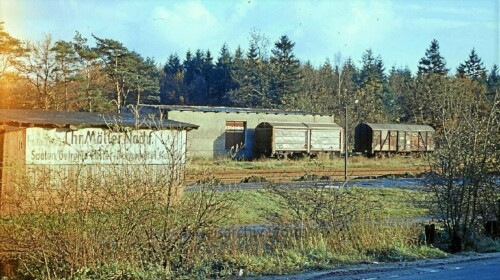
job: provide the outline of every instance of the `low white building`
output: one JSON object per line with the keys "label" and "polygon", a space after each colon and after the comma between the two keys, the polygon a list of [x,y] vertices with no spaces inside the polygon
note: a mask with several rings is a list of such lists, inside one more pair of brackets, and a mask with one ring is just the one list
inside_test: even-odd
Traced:
{"label": "low white building", "polygon": [[192,157],[209,158],[214,158],[231,156],[236,158],[251,159],[255,157],[255,129],[260,123],[267,122],[289,122],[312,123],[334,123],[334,116],[307,112],[263,109],[236,108],[226,107],[189,106],[167,105],[141,105],[138,110],[142,113],[162,113],[165,118],[196,124],[200,128],[190,133],[188,141],[188,156]]}
{"label": "low white building", "polygon": [[14,193],[17,188],[24,184],[34,185],[39,189],[62,188],[61,184],[72,184],[80,186],[90,179],[104,183],[133,174],[152,180],[161,176],[179,182],[183,178],[187,144],[187,131],[197,129],[196,125],[142,115],[125,114],[39,111],[29,110],[0,110],[0,202]]}

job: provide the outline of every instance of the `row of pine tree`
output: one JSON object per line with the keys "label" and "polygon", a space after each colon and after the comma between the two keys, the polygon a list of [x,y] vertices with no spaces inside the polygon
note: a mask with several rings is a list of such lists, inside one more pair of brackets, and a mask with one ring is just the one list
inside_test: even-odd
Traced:
{"label": "row of pine tree", "polygon": [[7,100],[0,105],[10,108],[35,108],[47,110],[82,111],[118,111],[127,105],[149,104],[230,106],[304,111],[338,115],[337,120],[343,120],[343,113],[347,105],[351,122],[412,122],[436,125],[434,113],[438,110],[436,101],[457,94],[471,95],[472,100],[479,98],[491,101],[500,88],[498,66],[487,71],[474,48],[456,70],[447,69],[445,57],[441,57],[438,40],[433,40],[418,64],[418,73],[412,74],[408,67],[402,68],[392,67],[387,70],[381,58],[368,49],[362,54],[359,66],[350,58],[343,59],[337,54],[333,62],[327,59],[320,67],[315,67],[310,63],[300,61],[294,54],[295,43],[285,34],[272,43],[268,37],[256,30],[251,30],[247,49],[239,47],[233,52],[224,44],[215,58],[210,50],[188,51],[182,59],[176,54],[170,54],[165,64],[160,66],[154,59],[144,57],[115,40],[93,36],[94,45],[89,45],[89,40],[77,32],[72,41],[53,41],[49,34],[42,42],[22,42],[10,36],[0,23],[0,53],[3,62],[0,74],[0,98]]}

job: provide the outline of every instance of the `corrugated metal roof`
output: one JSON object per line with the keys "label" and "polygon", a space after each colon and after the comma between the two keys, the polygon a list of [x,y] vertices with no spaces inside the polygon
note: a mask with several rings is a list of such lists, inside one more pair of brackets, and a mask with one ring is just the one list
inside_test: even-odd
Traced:
{"label": "corrugated metal roof", "polygon": [[311,112],[301,111],[292,111],[272,109],[260,109],[248,108],[226,107],[197,106],[170,105],[151,105],[143,104],[139,106],[142,109],[151,109],[171,111],[182,111],[205,112],[213,112],[236,113],[250,113],[273,114],[306,115],[333,116],[329,115]]}
{"label": "corrugated metal roof", "polygon": [[382,130],[403,131],[435,131],[433,130],[435,129],[428,125],[408,124],[384,124],[368,123],[364,123],[373,129],[374,130]]}
{"label": "corrugated metal roof", "polygon": [[139,115],[139,121],[137,122],[134,114],[130,113],[100,113],[78,112],[68,112],[50,111],[30,110],[8,109],[0,109],[0,124],[4,124],[18,126],[42,126],[65,127],[73,127],[77,128],[90,127],[108,127],[111,125],[118,124],[125,127],[152,128],[159,128],[157,127],[168,128],[198,129],[197,125],[190,124],[171,120],[163,120],[160,122],[158,118],[152,118],[147,114],[143,114]]}
{"label": "corrugated metal roof", "polygon": [[306,128],[313,129],[330,129],[334,128],[337,129],[341,129],[341,128],[338,124],[334,123],[308,123],[288,122],[267,122],[259,124],[259,126],[269,126],[277,128],[301,128],[308,129]]}

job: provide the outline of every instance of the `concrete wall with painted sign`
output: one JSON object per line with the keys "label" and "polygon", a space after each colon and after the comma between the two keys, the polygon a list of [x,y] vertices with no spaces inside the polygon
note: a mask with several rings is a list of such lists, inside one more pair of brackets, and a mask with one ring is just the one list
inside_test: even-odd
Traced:
{"label": "concrete wall with painted sign", "polygon": [[96,128],[88,128],[77,130],[54,128],[41,128],[35,127],[26,129],[26,165],[56,165],[97,164],[128,164],[137,165],[146,164],[150,165],[155,164],[167,165],[174,160],[184,163],[185,157],[186,130],[132,130],[120,132],[114,132],[108,129]]}
{"label": "concrete wall with painted sign", "polygon": [[148,182],[167,184],[172,181],[179,185],[183,179],[186,157],[186,151],[187,131],[182,129],[151,130],[152,129],[126,130],[118,132],[103,128],[85,128],[74,130],[63,128],[31,127],[6,129],[4,125],[0,130],[0,182],[0,210],[3,202],[12,197],[21,187],[28,186],[41,190],[48,190],[56,188],[79,187],[90,184],[105,186],[119,182],[123,182],[127,184],[144,184]]}

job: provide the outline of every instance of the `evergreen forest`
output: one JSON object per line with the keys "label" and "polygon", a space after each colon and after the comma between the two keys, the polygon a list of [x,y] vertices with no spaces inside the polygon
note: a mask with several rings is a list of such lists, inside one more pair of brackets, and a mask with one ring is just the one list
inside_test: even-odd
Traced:
{"label": "evergreen forest", "polygon": [[246,107],[303,111],[335,115],[337,121],[343,121],[344,109],[348,108],[350,125],[360,122],[420,123],[440,126],[435,116],[445,98],[453,96],[472,101],[480,100],[492,102],[500,86],[498,66],[494,65],[491,69],[486,69],[478,53],[472,48],[470,53],[456,69],[447,68],[446,60],[440,53],[438,40],[431,41],[419,61],[417,73],[412,73],[408,67],[386,66],[381,57],[368,48],[357,58],[343,58],[338,52],[332,62],[328,58],[320,67],[314,67],[309,61],[300,61],[294,54],[295,43],[287,34],[273,40],[257,30],[251,30],[247,44],[232,50],[225,44],[218,50],[189,50],[184,54],[170,53],[166,62],[159,62],[131,50],[118,41],[93,35],[90,39],[77,32],[71,41],[54,41],[49,34],[40,42],[24,42],[12,37],[0,23],[0,108],[16,108],[67,111],[112,112],[131,105],[150,104]]}

